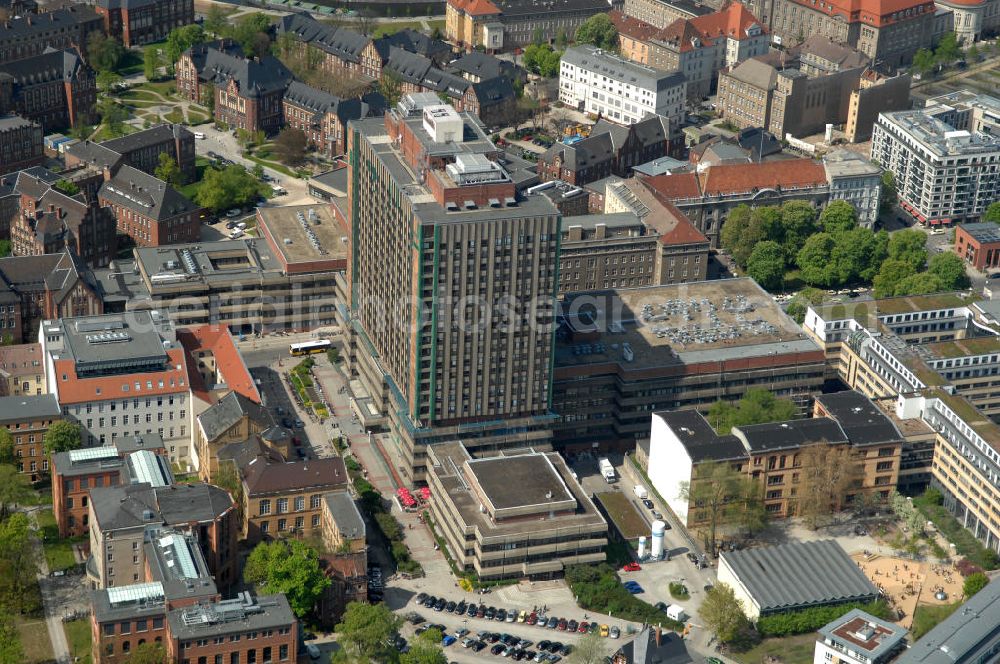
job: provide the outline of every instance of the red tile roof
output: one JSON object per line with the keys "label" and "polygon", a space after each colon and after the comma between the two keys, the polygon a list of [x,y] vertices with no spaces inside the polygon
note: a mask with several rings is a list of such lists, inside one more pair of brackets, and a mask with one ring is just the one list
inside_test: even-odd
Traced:
{"label": "red tile roof", "polygon": [[655,37],[662,31],[655,26],[633,17],[626,15],[622,12],[617,10],[610,10],[608,15],[620,35],[623,35],[641,42],[646,42]]}
{"label": "red tile roof", "polygon": [[169,358],[168,370],[105,376],[79,378],[76,373],[74,359],[63,359],[54,361],[54,372],[59,403],[63,405],[128,398],[136,398],[185,393],[191,388],[188,379],[187,365],[184,359],[184,351],[178,347],[166,351]]}
{"label": "red tile roof", "polygon": [[665,41],[677,43],[681,52],[686,52],[695,48],[692,42],[695,38],[700,39],[702,48],[714,44],[715,39],[722,37],[739,41],[748,37],[747,32],[751,26],[757,25],[765,35],[768,29],[742,4],[735,2],[718,11],[691,19],[678,19],[669,25],[658,38]]}
{"label": "red tile roof", "polygon": [[[824,0],[816,4],[811,0],[793,0],[812,10],[821,12],[831,16],[842,16],[850,22],[859,22],[879,27],[896,22],[902,18],[915,18],[934,11],[934,2],[926,0]],[[909,9],[918,10],[907,16],[898,16],[899,12],[904,12]]]}
{"label": "red tile roof", "polygon": [[662,204],[674,221],[674,227],[660,237],[660,243],[664,245],[671,245],[701,243],[706,243],[710,240],[694,226],[685,214],[670,202],[664,201]]}
{"label": "red tile roof", "polygon": [[700,197],[701,193],[697,176],[692,172],[669,174],[637,178],[645,186],[662,202],[669,202],[674,200]]}
{"label": "red tile roof", "polygon": [[757,189],[802,187],[826,184],[827,180],[825,169],[821,163],[810,159],[794,159],[781,161],[741,164],[725,164],[713,166],[698,175],[701,191],[706,195],[724,195]]}
{"label": "red tile roof", "polygon": [[488,0],[448,0],[448,4],[460,11],[471,16],[479,16],[498,15],[502,13],[500,9]]}
{"label": "red tile roof", "polygon": [[[178,340],[193,360],[199,351],[209,351],[214,358],[217,371],[223,378],[230,389],[257,403],[261,403],[261,396],[227,327],[220,325],[202,325],[178,329],[177,334]],[[197,373],[192,364],[192,374]]]}

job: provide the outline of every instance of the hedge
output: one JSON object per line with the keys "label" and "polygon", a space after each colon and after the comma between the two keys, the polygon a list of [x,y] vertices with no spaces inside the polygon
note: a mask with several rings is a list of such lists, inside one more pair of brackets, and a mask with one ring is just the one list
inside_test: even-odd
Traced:
{"label": "hedge", "polygon": [[932,521],[939,530],[950,542],[954,543],[956,551],[970,561],[986,570],[994,570],[1000,568],[1000,557],[993,551],[987,548],[948,511],[940,502],[941,496],[940,492],[929,488],[922,496],[914,499],[913,503],[928,520]]}
{"label": "hedge", "polygon": [[606,614],[625,620],[663,626],[678,631],[683,629],[683,623],[669,619],[665,613],[628,592],[623,586],[614,569],[605,563],[596,566],[584,565],[571,566],[566,569],[565,578],[581,607],[588,610]]}
{"label": "hedge", "polygon": [[888,620],[892,618],[892,612],[882,600],[869,603],[853,603],[816,607],[764,616],[759,618],[757,624],[757,630],[763,637],[777,637],[814,632],[828,623],[839,618],[855,608],[859,608],[879,618]]}

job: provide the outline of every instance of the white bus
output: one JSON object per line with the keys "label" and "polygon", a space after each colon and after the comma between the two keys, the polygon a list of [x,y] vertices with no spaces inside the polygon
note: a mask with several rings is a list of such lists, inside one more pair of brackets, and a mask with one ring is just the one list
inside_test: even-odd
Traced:
{"label": "white bus", "polygon": [[331,340],[321,339],[298,343],[294,343],[290,345],[290,354],[293,356],[298,356],[324,352],[333,346]]}

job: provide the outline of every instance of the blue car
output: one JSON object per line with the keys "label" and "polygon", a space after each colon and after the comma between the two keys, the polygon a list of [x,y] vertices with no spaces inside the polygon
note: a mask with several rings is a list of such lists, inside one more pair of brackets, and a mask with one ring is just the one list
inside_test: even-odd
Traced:
{"label": "blue car", "polygon": [[442,646],[447,647],[453,644],[457,640],[455,636],[451,635],[444,635],[442,642]]}
{"label": "blue car", "polygon": [[637,584],[625,586],[628,591],[632,594],[640,594],[644,592],[643,588]]}

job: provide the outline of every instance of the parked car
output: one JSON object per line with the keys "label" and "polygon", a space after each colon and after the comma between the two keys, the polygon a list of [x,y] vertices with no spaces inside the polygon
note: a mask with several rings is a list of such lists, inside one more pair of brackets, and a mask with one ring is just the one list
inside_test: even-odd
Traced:
{"label": "parked car", "polygon": [[233,218],[237,217],[241,214],[241,210],[238,208],[234,208],[229,210],[225,213],[226,217]]}
{"label": "parked car", "polygon": [[548,619],[546,626],[549,629],[554,629],[557,627],[558,623],[558,618],[554,617],[552,617]]}
{"label": "parked car", "polygon": [[503,652],[506,647],[501,644],[493,645],[490,651],[492,655],[499,655]]}
{"label": "parked car", "polygon": [[495,619],[500,622],[504,622],[506,618],[506,609],[501,608],[496,611]]}
{"label": "parked car", "polygon": [[609,635],[609,629],[608,625],[604,624],[601,624],[599,630],[600,628],[600,632],[599,632],[601,637],[608,637]]}
{"label": "parked car", "polygon": [[567,631],[575,633],[578,628],[578,624],[576,620],[570,620],[567,625]]}
{"label": "parked car", "polygon": [[521,610],[518,615],[517,618],[517,622],[521,623],[525,622],[528,616],[528,614],[526,610]]}
{"label": "parked car", "polygon": [[651,500],[647,498],[648,499],[642,499],[642,502],[645,507],[651,510],[655,509],[654,508],[654,504]]}
{"label": "parked car", "polygon": [[446,603],[445,607],[445,611],[449,613],[453,613],[457,605],[455,601],[450,601]]}
{"label": "parked car", "polygon": [[560,618],[557,624],[557,629],[561,631],[565,631],[567,628],[567,624],[568,626],[567,620],[564,618]]}
{"label": "parked car", "polygon": [[584,621],[579,624],[578,631],[580,633],[584,633],[584,634],[588,632],[590,624],[586,621]]}
{"label": "parked car", "polygon": [[457,639],[452,635],[445,635],[442,640],[442,646],[447,647],[455,643]]}
{"label": "parked car", "polygon": [[629,572],[641,571],[641,566],[636,562],[629,562],[622,567],[622,571]]}
{"label": "parked car", "polygon": [[614,639],[618,639],[620,636],[620,632],[619,627],[615,626],[610,628],[610,637]]}
{"label": "parked car", "polygon": [[472,650],[478,653],[486,647],[486,644],[482,641],[476,641],[471,647]]}
{"label": "parked car", "polygon": [[310,643],[305,645],[306,652],[308,653],[309,658],[315,661],[320,658],[320,652],[319,648],[315,645]]}

